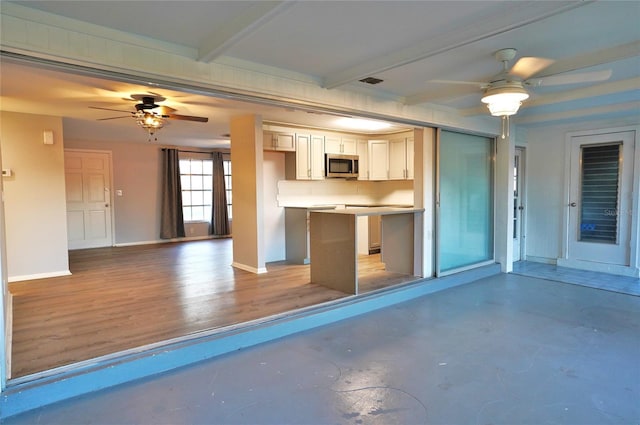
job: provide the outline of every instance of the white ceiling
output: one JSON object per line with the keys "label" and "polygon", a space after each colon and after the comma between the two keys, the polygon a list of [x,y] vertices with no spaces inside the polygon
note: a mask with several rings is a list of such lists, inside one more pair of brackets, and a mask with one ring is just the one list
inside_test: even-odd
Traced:
{"label": "white ceiling", "polygon": [[[304,1],[293,2],[239,1],[15,1],[19,5],[180,46],[204,62],[235,60],[252,69],[284,74],[293,72],[308,76],[323,88],[362,91],[408,104],[429,103],[459,110],[462,114],[489,114],[480,101],[482,84],[500,72],[502,66],[492,55],[505,46],[517,49],[520,56],[535,56],[556,60],[551,67],[571,74],[611,69],[611,76],[607,81],[528,88],[532,95],[514,120],[522,125],[543,125],[564,120],[640,115],[640,1],[575,2],[503,1]],[[65,137],[106,139],[140,138],[140,130],[128,119],[100,121],[96,119],[119,116],[117,112],[89,109],[89,105],[131,111],[134,103],[123,98],[150,90],[146,86],[35,68],[5,60],[2,64],[2,109],[65,116]],[[161,132],[190,146],[208,146],[227,141],[220,135],[228,133],[228,118],[235,113],[257,112],[266,120],[329,127],[335,117],[161,89],[157,90],[179,114],[208,116],[209,124],[173,121]],[[365,77],[379,78],[385,81],[374,86],[357,81]],[[479,84],[441,84],[432,80],[474,81]],[[583,56],[589,66],[571,71]]]}

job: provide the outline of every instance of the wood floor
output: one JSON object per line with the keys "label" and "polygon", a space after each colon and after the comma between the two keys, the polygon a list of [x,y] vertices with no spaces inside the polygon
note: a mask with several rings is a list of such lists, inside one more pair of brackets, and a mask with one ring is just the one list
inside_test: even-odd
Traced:
{"label": "wood floor", "polygon": [[[200,332],[258,319],[342,298],[347,294],[309,283],[309,266],[288,264],[281,262],[267,264],[268,273],[259,275],[232,268],[232,239],[215,239],[191,242],[71,251],[69,255],[72,276],[11,283],[8,288],[13,296],[13,318],[12,379],[102,356]],[[379,254],[359,257],[359,280],[362,293],[417,279],[410,276],[386,273]]]}

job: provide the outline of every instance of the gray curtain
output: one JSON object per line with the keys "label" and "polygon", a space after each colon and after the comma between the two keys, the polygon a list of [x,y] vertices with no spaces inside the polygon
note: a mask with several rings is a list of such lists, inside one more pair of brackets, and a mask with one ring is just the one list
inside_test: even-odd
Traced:
{"label": "gray curtain", "polygon": [[160,237],[163,239],[170,239],[180,237],[185,237],[185,229],[183,215],[181,185],[179,165],[179,154],[177,149],[162,149],[162,194],[161,217],[161,226]]}
{"label": "gray curtain", "polygon": [[213,166],[213,175],[212,212],[210,232],[213,235],[230,235],[230,228],[228,216],[225,181],[224,177],[223,154],[219,152],[212,152]]}

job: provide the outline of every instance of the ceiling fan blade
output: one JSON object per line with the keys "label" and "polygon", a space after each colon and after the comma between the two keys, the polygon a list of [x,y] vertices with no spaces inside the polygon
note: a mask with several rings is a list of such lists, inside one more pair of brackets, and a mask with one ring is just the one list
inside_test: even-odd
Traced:
{"label": "ceiling fan blade", "polygon": [[96,119],[101,121],[104,120],[109,120],[125,118],[130,118],[131,116],[129,115],[127,116],[120,116],[116,117],[104,118]]}
{"label": "ceiling fan blade", "polygon": [[515,63],[509,72],[509,74],[518,76],[523,79],[526,79],[534,75],[543,70],[555,62],[554,60],[545,58],[535,57],[522,57]]}
{"label": "ceiling fan blade", "polygon": [[606,81],[612,76],[612,70],[605,70],[603,71],[598,71],[581,73],[571,74],[552,75],[550,76],[530,79],[525,82],[527,85],[538,86],[549,86],[571,84],[575,84],[591,82]]}
{"label": "ceiling fan blade", "polygon": [[123,110],[114,109],[101,107],[89,106],[89,108],[94,109],[111,111],[127,113],[132,113],[134,112]]}
{"label": "ceiling fan blade", "polygon": [[160,105],[156,108],[150,109],[155,113],[157,113],[161,115],[171,115],[172,113],[176,111],[176,109],[164,105]]}
{"label": "ceiling fan blade", "polygon": [[555,63],[543,70],[538,74],[532,76],[534,77],[546,77],[548,76],[608,63],[640,55],[640,41],[635,41],[630,43],[618,46],[607,48],[561,60],[557,60]]}
{"label": "ceiling fan blade", "polygon": [[191,121],[200,122],[204,122],[204,123],[208,122],[208,118],[206,117],[189,116],[185,115],[170,114],[166,114],[161,116],[171,119],[180,120]]}

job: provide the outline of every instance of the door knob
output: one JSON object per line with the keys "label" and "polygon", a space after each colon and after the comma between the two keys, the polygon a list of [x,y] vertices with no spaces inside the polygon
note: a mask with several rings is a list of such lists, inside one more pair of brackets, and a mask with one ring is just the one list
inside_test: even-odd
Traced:
{"label": "door knob", "polygon": [[574,207],[578,206],[577,205],[576,202],[571,202],[569,205],[569,206]]}

